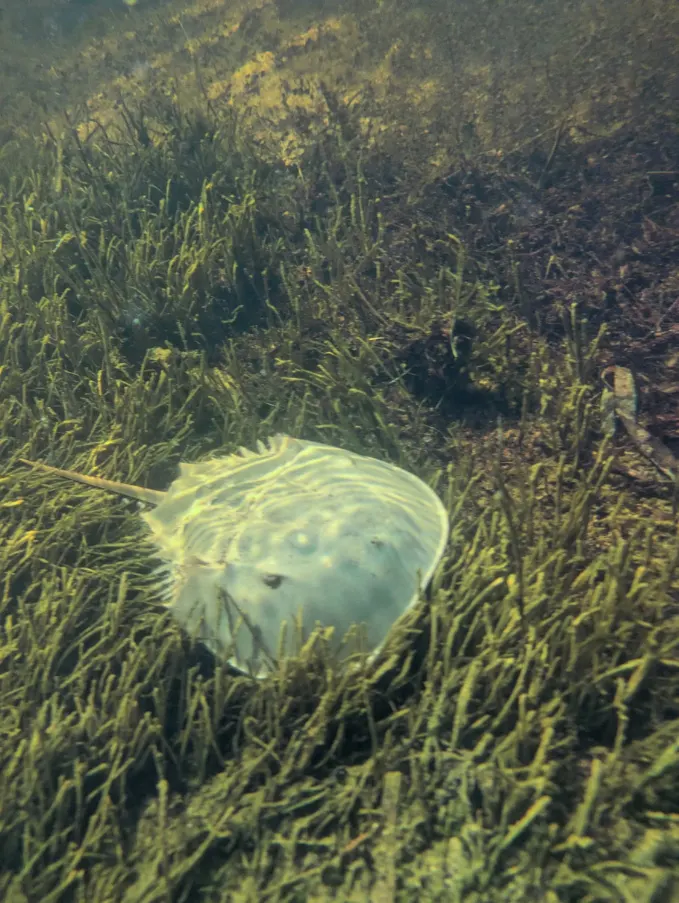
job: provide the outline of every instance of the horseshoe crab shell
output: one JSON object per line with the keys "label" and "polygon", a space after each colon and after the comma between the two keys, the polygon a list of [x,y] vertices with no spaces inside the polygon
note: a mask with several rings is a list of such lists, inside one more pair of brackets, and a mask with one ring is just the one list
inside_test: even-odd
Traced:
{"label": "horseshoe crab shell", "polygon": [[395,621],[414,604],[431,577],[444,550],[449,529],[447,512],[437,495],[418,477],[392,464],[327,445],[277,435],[256,449],[181,466],[179,476],[164,493],[41,465],[43,469],[94,487],[130,497],[153,507],[142,514],[164,563],[161,569],[164,601],[189,634],[242,672],[263,678],[275,665],[278,654],[290,655],[317,625],[332,628],[331,642],[339,649],[344,637],[358,626],[364,651],[377,652]]}

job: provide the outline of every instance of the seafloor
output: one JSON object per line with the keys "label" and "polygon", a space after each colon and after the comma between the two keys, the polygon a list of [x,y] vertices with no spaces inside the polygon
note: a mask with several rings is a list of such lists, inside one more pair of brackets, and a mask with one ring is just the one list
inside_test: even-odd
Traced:
{"label": "seafloor", "polygon": [[[679,899],[679,283],[679,5],[669,0],[353,2],[119,3],[1,0],[0,31],[0,899],[4,903],[212,903],[216,901],[461,901],[473,903],[677,903]],[[318,642],[260,683],[235,675],[186,638],[160,603],[152,551],[132,505],[21,467],[22,457],[161,489],[172,481],[178,462],[254,444],[279,431],[393,460],[431,480],[452,512],[450,547],[432,587],[371,669],[343,672]]]}

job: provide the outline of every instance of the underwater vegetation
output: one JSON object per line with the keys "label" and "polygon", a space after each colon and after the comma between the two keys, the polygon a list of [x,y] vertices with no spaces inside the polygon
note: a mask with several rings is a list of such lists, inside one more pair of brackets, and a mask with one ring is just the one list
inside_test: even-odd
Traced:
{"label": "underwater vegetation", "polygon": [[[0,899],[17,903],[83,901],[424,900],[670,903],[679,893],[679,555],[676,479],[644,480],[629,466],[629,441],[612,429],[599,372],[619,350],[628,312],[606,318],[590,298],[557,291],[537,304],[530,281],[580,265],[542,241],[539,226],[561,200],[552,193],[544,205],[517,193],[517,216],[500,207],[500,187],[516,187],[505,171],[472,165],[426,184],[418,157],[364,138],[358,109],[333,101],[327,123],[290,166],[264,157],[233,111],[212,104],[200,113],[156,97],[153,105],[123,108],[119,125],[96,122],[86,137],[72,128],[4,149],[0,166]],[[171,483],[180,462],[252,446],[278,431],[389,460],[430,480],[451,514],[450,542],[429,594],[392,636],[373,670],[344,671],[322,643],[310,643],[261,683],[236,674],[188,639],[161,604],[151,544],[132,505],[18,466],[21,457],[161,490]],[[535,182],[560,179],[547,155],[522,161]],[[572,211],[559,240],[588,231],[587,210]],[[587,150],[599,161],[630,138],[626,132]],[[562,140],[559,167],[583,152]],[[674,200],[668,189],[661,204],[668,217]],[[662,323],[672,322],[668,288]],[[494,213],[477,217],[483,196]],[[532,270],[517,255],[528,245]]]}

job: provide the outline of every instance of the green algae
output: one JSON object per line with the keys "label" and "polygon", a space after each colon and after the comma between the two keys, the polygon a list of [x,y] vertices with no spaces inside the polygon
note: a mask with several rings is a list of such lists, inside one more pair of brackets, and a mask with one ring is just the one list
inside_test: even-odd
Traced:
{"label": "green algae", "polygon": [[[265,162],[232,115],[191,114],[161,103],[125,113],[121,130],[103,126],[86,142],[77,133],[49,134],[28,163],[7,162],[1,183],[0,314],[0,574],[0,896],[12,901],[326,900],[425,900],[670,901],[676,897],[679,859],[677,525],[670,492],[642,501],[613,471],[617,453],[602,427],[597,379],[604,330],[590,328],[574,305],[566,308],[560,337],[532,329],[522,297],[504,298],[446,220],[433,229],[421,198],[409,197],[378,145],[367,149],[347,109],[295,169]],[[430,596],[397,632],[370,674],[342,674],[318,640],[263,685],[254,686],[188,643],[154,596],[153,560],[131,507],[16,468],[20,456],[163,488],[180,460],[251,443],[279,429],[387,456],[432,477],[453,513],[449,551]],[[456,408],[412,375],[439,368]]]}

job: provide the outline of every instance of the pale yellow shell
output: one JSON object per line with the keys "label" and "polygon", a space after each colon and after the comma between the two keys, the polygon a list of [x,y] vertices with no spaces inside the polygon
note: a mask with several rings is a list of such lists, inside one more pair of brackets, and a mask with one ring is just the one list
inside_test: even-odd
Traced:
{"label": "pale yellow shell", "polygon": [[143,515],[168,566],[167,605],[191,635],[202,640],[214,653],[257,677],[267,673],[278,654],[282,623],[287,623],[286,655],[294,652],[301,633],[307,636],[316,625],[333,628],[337,644],[354,625],[360,627],[369,651],[380,647],[393,623],[409,608],[432,575],[447,541],[448,516],[438,496],[419,478],[391,464],[329,446],[278,435],[252,453],[244,449],[238,454],[181,467],[179,476],[158,506]]}
{"label": "pale yellow shell", "polygon": [[418,477],[391,464],[331,446],[277,435],[257,449],[193,464],[181,464],[179,476],[164,493],[41,465],[46,470],[91,486],[135,498],[153,507],[142,514],[162,559],[164,601],[187,632],[236,668],[260,678],[273,668],[279,655],[291,655],[316,626],[332,628],[332,640],[338,651],[345,636],[353,631],[355,642],[342,646],[342,653],[351,655],[361,637],[364,651],[373,652],[381,646],[394,622],[414,603],[434,572],[448,538],[448,515],[438,496]]}

